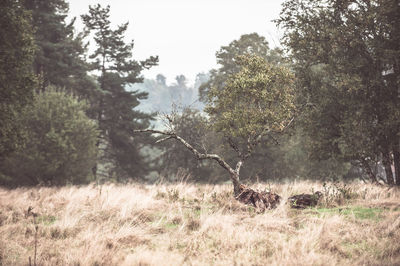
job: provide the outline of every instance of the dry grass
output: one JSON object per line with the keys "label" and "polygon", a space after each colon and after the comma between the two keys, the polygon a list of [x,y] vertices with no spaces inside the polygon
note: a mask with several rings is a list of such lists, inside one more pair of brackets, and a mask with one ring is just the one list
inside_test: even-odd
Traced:
{"label": "dry grass", "polygon": [[[25,216],[30,205],[37,214],[36,221],[38,225],[37,263],[42,265],[242,265],[400,265],[400,192],[398,188],[388,188],[369,185],[325,186],[326,197],[318,208],[303,210],[291,210],[284,201],[277,209],[259,214],[252,208],[234,201],[231,194],[232,188],[228,185],[195,185],[182,183],[174,185],[118,185],[110,184],[99,187],[93,185],[78,187],[20,189],[11,190],[0,189],[0,265],[25,265],[34,257],[35,229],[32,216]],[[271,189],[285,198],[293,194],[325,189],[320,183],[301,182],[297,183],[271,185]]]}

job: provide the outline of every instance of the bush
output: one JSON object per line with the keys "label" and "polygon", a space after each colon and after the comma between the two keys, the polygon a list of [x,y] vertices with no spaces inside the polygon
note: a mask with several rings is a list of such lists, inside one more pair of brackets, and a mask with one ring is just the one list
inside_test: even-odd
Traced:
{"label": "bush", "polygon": [[43,92],[38,93],[34,96],[33,103],[21,112],[19,120],[27,136],[27,141],[23,147],[6,158],[2,164],[0,180],[4,185],[34,185],[38,184],[55,185],[62,185],[70,183],[84,183],[90,181],[91,169],[94,165],[97,153],[96,143],[98,134],[96,123],[88,118],[85,113],[88,107],[87,103],[82,101],[60,89],[49,87]]}

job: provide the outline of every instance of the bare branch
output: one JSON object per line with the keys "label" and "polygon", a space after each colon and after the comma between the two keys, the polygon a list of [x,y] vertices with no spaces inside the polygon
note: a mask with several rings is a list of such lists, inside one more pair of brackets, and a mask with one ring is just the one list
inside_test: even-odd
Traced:
{"label": "bare branch", "polygon": [[227,140],[232,149],[237,153],[240,158],[242,158],[242,154],[240,150],[237,146],[233,141],[231,137],[227,137]]}
{"label": "bare branch", "polygon": [[157,130],[149,129],[146,129],[142,130],[133,130],[133,133],[147,133],[158,134],[170,136],[175,135],[174,133],[170,132],[166,132]]}
{"label": "bare branch", "polygon": [[201,153],[180,136],[176,135],[176,133],[172,132],[165,132],[157,130],[149,129],[145,129],[147,130],[135,130],[132,132],[137,133],[144,133],[159,134],[163,135],[168,136],[169,139],[173,138],[179,141],[196,156],[196,158],[200,160],[207,159],[215,160],[216,162],[230,173],[230,178],[236,187],[239,183],[239,174],[240,168],[243,163],[243,161],[238,162],[239,168],[237,165],[236,170],[235,170],[218,155],[216,154]]}
{"label": "bare branch", "polygon": [[287,125],[285,125],[285,126],[282,130],[282,132],[286,130],[293,122],[297,116],[295,116],[297,115],[293,116],[291,120],[289,121]]}
{"label": "bare branch", "polygon": [[244,159],[247,159],[252,153],[254,149],[254,147],[260,142],[257,140],[253,141],[251,140],[251,136],[249,136],[247,140],[247,152],[244,157]]}
{"label": "bare branch", "polygon": [[155,143],[157,144],[165,141],[174,138],[170,136],[167,137],[159,140],[158,139]]}

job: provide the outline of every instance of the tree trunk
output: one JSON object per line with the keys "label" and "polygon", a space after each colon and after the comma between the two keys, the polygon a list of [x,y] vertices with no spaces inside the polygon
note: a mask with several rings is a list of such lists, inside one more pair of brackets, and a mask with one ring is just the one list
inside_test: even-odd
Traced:
{"label": "tree trunk", "polygon": [[[99,106],[98,104],[97,116],[96,118],[98,122],[98,126],[100,130],[101,131],[103,130],[102,120],[103,118],[104,102],[104,98],[102,93],[105,91],[105,86],[104,79],[106,72],[105,66],[106,58],[105,53],[103,53],[102,60],[101,73],[102,73],[100,77],[100,87],[102,91],[100,93]],[[98,164],[98,159],[97,157],[95,164],[92,169],[92,173],[96,181],[97,180]],[[98,153],[100,149],[101,140],[101,136],[102,132],[100,134],[96,143],[96,146]]]}
{"label": "tree trunk", "polygon": [[388,152],[387,150],[382,153],[383,158],[382,162],[384,166],[385,170],[387,183],[390,185],[394,185],[394,181],[393,174],[391,166],[391,160],[389,150]]}
{"label": "tree trunk", "polygon": [[362,159],[362,166],[366,172],[372,183],[378,183],[376,176],[372,170],[370,166],[366,160]]}
{"label": "tree trunk", "polygon": [[[99,125],[100,130],[102,130],[102,117],[104,105],[103,97],[101,95],[101,99],[100,99],[96,118],[98,122],[98,127]],[[92,168],[92,173],[96,181],[97,179],[98,164],[98,160],[97,158],[94,165]],[[100,133],[100,137],[99,135],[96,144],[96,148],[98,152],[100,152],[101,136],[102,133]]]}
{"label": "tree trunk", "polygon": [[[400,61],[398,57],[393,57],[394,61],[393,62],[393,71],[394,69],[393,76],[394,76],[392,86],[393,86],[393,90],[397,92],[397,94],[395,98],[397,106],[399,104],[400,94]],[[398,136],[397,135],[393,151],[394,161],[396,180],[396,185],[400,187],[400,140]],[[397,50],[400,46],[398,42],[397,41]]]}
{"label": "tree trunk", "polygon": [[399,141],[397,141],[397,142],[393,149],[394,164],[395,172],[396,185],[399,186],[400,186],[400,148]]}
{"label": "tree trunk", "polygon": [[240,184],[241,186],[241,184],[239,180],[239,176],[237,174],[236,176],[231,174],[231,178],[234,188],[234,196],[237,197],[241,192]]}

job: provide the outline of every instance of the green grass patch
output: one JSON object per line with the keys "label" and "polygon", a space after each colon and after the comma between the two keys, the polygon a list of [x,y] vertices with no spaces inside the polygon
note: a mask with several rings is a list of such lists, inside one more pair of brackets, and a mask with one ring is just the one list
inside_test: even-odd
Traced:
{"label": "green grass patch", "polygon": [[172,223],[167,223],[163,226],[165,226],[165,228],[170,229],[174,229],[178,227],[179,225],[180,224]]}
{"label": "green grass patch", "polygon": [[380,208],[372,208],[357,206],[347,206],[349,207],[328,208],[319,208],[313,209],[319,214],[338,214],[346,216],[349,216],[354,215],[355,218],[360,219],[379,220],[381,217],[382,219],[381,214],[384,210]]}
{"label": "green grass patch", "polygon": [[193,213],[196,217],[200,217],[201,213],[202,213],[202,211],[201,207],[197,206],[196,206],[193,211]]}
{"label": "green grass patch", "polygon": [[373,249],[373,247],[369,246],[367,242],[366,241],[350,242],[345,241],[341,243],[344,249],[345,255],[349,258],[357,257],[361,255],[369,252],[371,253]]}
{"label": "green grass patch", "polygon": [[56,217],[51,215],[42,215],[37,217],[37,221],[39,224],[43,224],[47,226],[54,224],[55,220],[56,222]]}

